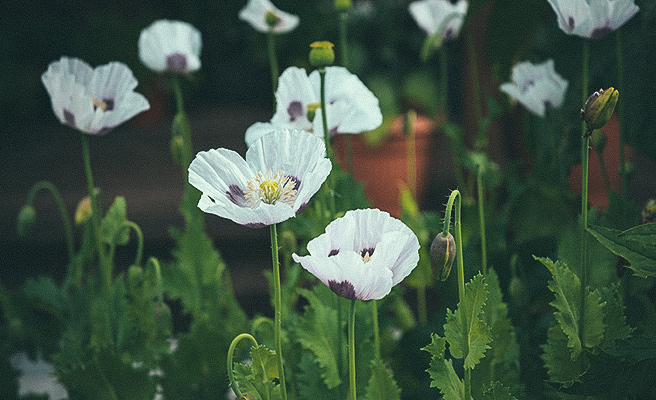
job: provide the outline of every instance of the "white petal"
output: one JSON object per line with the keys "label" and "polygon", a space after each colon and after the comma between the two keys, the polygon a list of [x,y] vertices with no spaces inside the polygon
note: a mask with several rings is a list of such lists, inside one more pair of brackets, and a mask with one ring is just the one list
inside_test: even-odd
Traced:
{"label": "white petal", "polygon": [[307,130],[311,129],[311,124],[307,117],[307,106],[311,103],[320,103],[320,98],[315,92],[304,68],[288,67],[281,75],[279,79],[278,88],[276,92],[276,112],[270,121],[275,125],[292,129],[302,129]]}
{"label": "white petal", "polygon": [[280,129],[269,122],[256,122],[247,129],[245,135],[245,140],[246,144],[249,148],[260,138],[266,134],[274,131]]}
{"label": "white petal", "polygon": [[[183,21],[159,20],[153,23],[141,32],[139,40],[139,56],[142,63],[152,70],[159,72],[166,71],[186,73],[196,71],[201,67],[200,56],[202,45],[202,40],[201,33],[192,25]],[[184,62],[182,70],[172,69],[167,60],[171,55],[177,55],[184,58]]]}
{"label": "white petal", "polygon": [[299,22],[298,16],[282,11],[277,8],[268,0],[249,0],[246,6],[240,10],[239,15],[240,19],[247,22],[257,31],[263,33],[267,33],[270,29],[265,20],[267,12],[272,12],[279,18],[279,22],[273,29],[273,33],[285,33],[295,29]]}

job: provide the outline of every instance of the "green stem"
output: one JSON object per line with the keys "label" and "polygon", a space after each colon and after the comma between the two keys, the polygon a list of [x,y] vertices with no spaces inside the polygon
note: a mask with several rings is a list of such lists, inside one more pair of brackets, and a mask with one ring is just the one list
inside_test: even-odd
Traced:
{"label": "green stem", "polygon": [[157,295],[157,301],[160,306],[164,303],[164,297],[163,293],[164,291],[163,286],[163,282],[161,274],[161,268],[158,259],[154,257],[149,257],[148,262],[154,266],[155,272],[156,287]]}
{"label": "green stem", "polygon": [[274,306],[275,310],[274,323],[274,338],[276,346],[277,362],[279,373],[281,389],[282,399],[287,400],[286,385],[283,364],[281,330],[281,310],[282,306],[281,297],[281,292],[280,273],[278,251],[279,251],[277,235],[277,224],[270,225],[270,230],[272,257],[274,282]]}
{"label": "green stem", "polygon": [[602,175],[606,192],[607,196],[609,197],[612,190],[610,183],[609,175],[607,167],[602,153],[600,152],[596,152],[597,154],[602,173]]}
{"label": "green stem", "polygon": [[356,390],[355,345],[355,306],[356,300],[352,299],[350,302],[349,321],[348,332],[349,361],[349,379],[350,395],[349,400],[357,400]]}
{"label": "green stem", "polygon": [[439,92],[438,105],[439,109],[444,113],[445,120],[448,120],[448,112],[447,108],[448,104],[448,72],[447,55],[446,46],[442,45],[439,50],[440,62],[440,79],[438,88]]}
{"label": "green stem", "polygon": [[373,298],[372,303],[372,316],[374,336],[374,351],[375,357],[379,359],[381,358],[381,354],[380,335],[379,328],[378,313],[377,300]]}
{"label": "green stem", "polygon": [[420,325],[425,325],[427,322],[427,308],[426,301],[427,303],[426,294],[426,286],[423,284],[417,287],[417,317]]}
{"label": "green stem", "polygon": [[276,103],[275,94],[277,90],[278,84],[279,70],[276,52],[275,49],[275,35],[272,28],[267,34],[268,49],[268,53],[270,65],[271,78],[272,84],[274,107],[274,111],[276,107]]}
{"label": "green stem", "polygon": [[475,147],[478,149],[484,149],[486,146],[485,132],[482,128],[481,124],[482,118],[481,95],[481,91],[476,50],[474,37],[470,26],[469,25],[465,31],[467,52],[473,91],[473,105],[476,121],[478,125],[478,131],[475,142]]}
{"label": "green stem", "polygon": [[413,111],[409,111],[406,117],[406,121],[409,126],[406,133],[406,138],[405,142],[406,146],[407,174],[407,180],[410,191],[415,201],[417,197],[416,186],[416,156],[415,133],[415,127],[416,113]]}
{"label": "green stem", "polygon": [[[581,211],[582,215],[581,236],[581,252],[580,256],[581,280],[581,306],[579,315],[580,337],[584,338],[585,304],[585,296],[587,284],[587,245],[588,205],[588,175],[589,145],[590,140],[586,124],[582,121],[581,155],[582,177],[582,188]],[[583,55],[582,98],[584,104],[588,97],[589,50],[589,40],[583,40]]]}
{"label": "green stem", "polygon": [[51,183],[47,181],[39,181],[33,185],[28,195],[26,203],[27,206],[32,206],[34,198],[39,191],[46,190],[51,194],[55,201],[57,208],[59,209],[60,215],[64,229],[66,243],[69,262],[70,264],[73,260],[74,256],[74,245],[71,220],[67,212],[65,204],[61,195],[55,186]]}
{"label": "green stem", "polygon": [[478,208],[479,216],[479,225],[481,241],[481,252],[482,270],[483,276],[487,276],[487,255],[486,232],[486,228],[484,210],[484,190],[482,176],[482,169],[480,165],[479,167],[477,181]]}
{"label": "green stem", "polygon": [[233,357],[235,348],[239,341],[243,339],[249,339],[253,343],[253,347],[257,347],[258,344],[254,337],[247,333],[242,333],[235,337],[231,343],[228,350],[227,359],[227,369],[229,377],[230,384],[237,398],[241,398],[243,394],[239,389],[234,377],[233,372]]}
{"label": "green stem", "polygon": [[[626,167],[625,150],[625,131],[624,127],[625,123],[624,102],[620,101],[618,104],[617,113],[619,121],[619,135],[620,157],[620,169],[619,169],[622,181],[621,193],[624,195],[628,187],[628,176]],[[622,43],[621,28],[616,31],[617,70],[618,76],[619,90],[624,90],[624,77],[623,56]]]}
{"label": "green stem", "polygon": [[339,39],[340,55],[341,65],[347,69],[349,65],[348,53],[347,34],[347,28],[348,12],[340,12],[339,19]]}
{"label": "green stem", "polygon": [[112,265],[107,263],[106,255],[104,249],[101,239],[100,220],[100,214],[101,212],[98,201],[98,196],[95,195],[95,190],[90,161],[90,155],[88,137],[87,133],[81,133],[84,166],[90,200],[92,211],[92,223],[94,234],[94,238],[100,266],[101,279],[109,300],[111,298],[112,288]]}
{"label": "green stem", "polygon": [[193,148],[191,138],[191,131],[188,118],[184,109],[184,105],[182,91],[178,76],[175,74],[172,78],[172,84],[176,101],[177,113],[174,119],[174,134],[179,134],[183,141],[182,152],[182,167],[184,176],[186,182],[188,179],[188,167],[193,158]]}
{"label": "green stem", "polygon": [[137,265],[141,265],[141,260],[142,260],[144,240],[142,231],[140,227],[135,222],[131,221],[124,221],[121,225],[130,228],[133,230],[137,237],[137,246],[134,264]]}
{"label": "green stem", "polygon": [[[320,79],[320,94],[321,108],[322,124],[324,132],[324,139],[326,150],[326,154],[331,161],[334,161],[334,156],[330,142],[329,132],[328,128],[325,93],[325,80],[326,72],[325,68],[319,69]],[[329,201],[330,219],[334,218],[336,211],[335,199],[334,194],[335,183],[333,174],[330,174],[327,181],[329,184]]]}

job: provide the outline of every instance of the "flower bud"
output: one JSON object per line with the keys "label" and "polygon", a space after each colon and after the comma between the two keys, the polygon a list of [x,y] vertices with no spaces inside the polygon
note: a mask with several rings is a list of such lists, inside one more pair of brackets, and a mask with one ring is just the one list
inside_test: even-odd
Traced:
{"label": "flower bud", "polygon": [[449,276],[456,254],[456,247],[454,238],[450,233],[444,238],[440,232],[435,238],[431,245],[430,252],[430,261],[432,273],[435,279],[442,281],[445,281]]}
{"label": "flower bud", "polygon": [[36,211],[34,207],[30,205],[24,205],[20,211],[17,220],[17,230],[19,238],[23,238],[27,237],[33,228],[36,217]]}
{"label": "flower bud", "polygon": [[128,277],[128,286],[133,289],[136,289],[142,286],[144,281],[144,276],[143,269],[137,265],[133,265],[128,268],[127,279]]}
{"label": "flower bud", "polygon": [[595,151],[599,153],[602,153],[605,147],[607,141],[606,138],[605,134],[599,129],[595,129],[592,133],[591,138],[592,145]]}
{"label": "flower bud", "polygon": [[619,95],[618,91],[611,87],[605,91],[602,89],[590,95],[585,104],[584,109],[581,110],[581,117],[588,127],[588,131],[587,135],[589,136],[594,129],[598,129],[604,126],[610,118],[615,108]]}
{"label": "flower bud", "polygon": [[76,208],[74,219],[77,226],[81,225],[85,223],[92,216],[93,212],[90,197],[85,195],[79,202]]}
{"label": "flower bud", "polygon": [[312,122],[314,119],[316,114],[316,110],[321,108],[321,104],[319,103],[309,103],[307,107],[307,117],[308,121]]}
{"label": "flower bud", "polygon": [[182,165],[183,155],[183,138],[179,135],[173,135],[170,141],[170,149],[172,158],[174,162],[178,165]]}
{"label": "flower bud", "polygon": [[656,199],[649,199],[645,205],[641,213],[642,219],[642,224],[656,222]]}
{"label": "flower bud", "polygon": [[317,41],[310,44],[311,50],[310,49],[309,60],[311,65],[317,68],[324,68],[333,64],[335,59],[334,46],[331,42],[325,41]]}
{"label": "flower bud", "polygon": [[280,21],[280,18],[272,11],[267,11],[265,15],[265,23],[272,29],[277,26]]}
{"label": "flower bud", "polygon": [[348,12],[352,7],[352,1],[350,0],[335,0],[334,5],[335,10],[339,12]]}

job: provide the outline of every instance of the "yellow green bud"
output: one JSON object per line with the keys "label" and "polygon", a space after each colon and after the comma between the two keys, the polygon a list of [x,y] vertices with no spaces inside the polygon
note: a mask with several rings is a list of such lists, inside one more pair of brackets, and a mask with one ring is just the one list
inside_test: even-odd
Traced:
{"label": "yellow green bud", "polygon": [[595,129],[592,133],[591,138],[592,145],[595,151],[599,153],[602,153],[605,147],[607,141],[606,137],[603,132],[599,129]]}
{"label": "yellow green bud", "polygon": [[341,12],[348,12],[352,7],[352,1],[350,0],[335,0],[334,5],[336,11]]}
{"label": "yellow green bud", "polygon": [[581,117],[588,127],[588,137],[594,129],[598,129],[604,126],[611,117],[619,96],[619,92],[612,87],[606,90],[601,89],[589,96],[585,104],[584,109],[581,110]]}
{"label": "yellow green bud", "polygon": [[280,18],[272,11],[268,11],[265,15],[265,23],[272,29],[276,26],[277,26],[280,21]]}
{"label": "yellow green bud", "polygon": [[307,107],[307,118],[311,123],[314,119],[316,114],[316,110],[321,108],[321,104],[319,103],[309,103]]}
{"label": "yellow green bud", "polygon": [[645,205],[641,213],[642,219],[642,223],[644,224],[649,223],[656,222],[656,199],[649,199]]}
{"label": "yellow green bud", "polygon": [[74,219],[77,226],[81,225],[85,223],[92,216],[93,212],[90,197],[85,195],[79,202],[76,208]]}
{"label": "yellow green bud", "polygon": [[17,229],[19,237],[23,238],[27,237],[33,228],[36,217],[36,211],[34,207],[30,205],[26,205],[22,207],[19,213],[17,221]]}
{"label": "yellow green bud", "polygon": [[311,65],[317,68],[324,68],[333,64],[335,59],[334,46],[331,42],[327,41],[317,41],[310,44],[311,50],[310,49],[309,60]]}
{"label": "yellow green bud", "polygon": [[434,278],[441,281],[445,281],[449,276],[456,254],[456,247],[454,237],[449,233],[445,238],[440,232],[435,238],[431,245],[430,252],[430,258],[431,270]]}

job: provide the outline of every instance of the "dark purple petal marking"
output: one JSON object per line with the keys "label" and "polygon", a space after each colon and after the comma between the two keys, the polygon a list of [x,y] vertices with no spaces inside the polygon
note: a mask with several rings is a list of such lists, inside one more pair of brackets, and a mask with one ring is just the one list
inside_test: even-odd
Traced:
{"label": "dark purple petal marking", "polygon": [[525,82],[520,89],[521,93],[525,94],[531,87],[535,85],[535,81],[533,80],[529,80]]}
{"label": "dark purple petal marking", "polygon": [[338,254],[339,254],[339,249],[333,249],[329,252],[328,257],[334,256]]}
{"label": "dark purple petal marking", "polygon": [[237,205],[241,207],[245,207],[246,201],[244,191],[240,187],[235,184],[228,185],[228,191],[226,191],[226,195],[230,201]]}
{"label": "dark purple petal marking", "polygon": [[551,101],[547,100],[545,100],[544,103],[545,110],[548,111],[552,109],[553,109],[553,105]]}
{"label": "dark purple petal marking", "polygon": [[573,17],[571,16],[569,16],[568,20],[568,24],[570,31],[573,31],[575,27],[575,21]]}
{"label": "dark purple petal marking", "polygon": [[347,299],[354,300],[356,299],[356,295],[355,290],[353,284],[347,281],[337,282],[333,280],[329,280],[329,288],[336,294]]}
{"label": "dark purple petal marking", "polygon": [[373,256],[373,255],[375,248],[373,247],[369,248],[364,248],[360,253],[361,257],[366,257],[364,256],[368,253],[370,257]]}
{"label": "dark purple petal marking", "polygon": [[294,122],[295,121],[299,118],[301,118],[305,116],[305,111],[304,113],[303,105],[298,101],[292,101],[287,108],[287,111],[290,117],[290,121]]}
{"label": "dark purple petal marking", "polygon": [[329,129],[329,135],[332,136],[336,135],[338,132],[338,128],[340,127],[336,126]]}
{"label": "dark purple petal marking", "polygon": [[175,72],[186,72],[187,68],[187,60],[185,55],[180,53],[169,54],[166,58],[166,69]]}
{"label": "dark purple petal marking", "polygon": [[104,111],[111,111],[114,109],[115,103],[115,99],[113,98],[103,98],[102,100],[104,103],[106,107]]}
{"label": "dark purple petal marking", "polygon": [[308,204],[307,202],[302,204],[301,204],[299,208],[295,213],[296,217],[297,216],[305,210]]}
{"label": "dark purple petal marking", "polygon": [[70,126],[75,128],[76,126],[75,122],[75,118],[74,114],[70,111],[66,109],[64,109],[63,112],[64,119],[66,124]]}
{"label": "dark purple petal marking", "polygon": [[444,41],[449,41],[456,38],[455,30],[453,28],[449,27],[444,31],[442,36]]}
{"label": "dark purple petal marking", "polygon": [[301,182],[302,181],[298,178],[293,176],[289,176],[289,180],[293,181],[294,183],[293,191],[294,190],[298,190],[300,186]]}
{"label": "dark purple petal marking", "polygon": [[601,39],[605,37],[613,31],[609,26],[605,26],[603,27],[597,28],[592,31],[591,35],[591,39]]}
{"label": "dark purple petal marking", "polygon": [[264,224],[265,223],[248,223],[243,225],[250,228],[256,228],[254,229],[262,228],[268,225]]}

